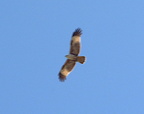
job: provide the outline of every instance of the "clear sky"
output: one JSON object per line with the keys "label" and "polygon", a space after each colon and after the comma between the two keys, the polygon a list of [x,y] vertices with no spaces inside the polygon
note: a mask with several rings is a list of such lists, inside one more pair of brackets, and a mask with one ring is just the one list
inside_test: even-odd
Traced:
{"label": "clear sky", "polygon": [[[0,114],[144,114],[144,0],[1,0],[0,3]],[[83,30],[81,55],[85,55],[87,59],[86,63],[82,65],[78,63],[65,82],[60,82],[58,79],[58,73],[61,67],[64,63],[66,59],[64,56],[69,53],[71,35],[74,30],[79,27]]]}

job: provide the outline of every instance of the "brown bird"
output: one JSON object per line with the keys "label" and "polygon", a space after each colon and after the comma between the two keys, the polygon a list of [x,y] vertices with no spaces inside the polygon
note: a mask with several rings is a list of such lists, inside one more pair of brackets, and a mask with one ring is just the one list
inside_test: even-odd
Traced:
{"label": "brown bird", "polygon": [[77,61],[78,62],[82,64],[85,62],[86,58],[85,56],[78,56],[78,55],[80,51],[80,46],[82,31],[80,28],[78,28],[73,32],[72,37],[70,44],[70,50],[69,55],[64,56],[67,58],[67,59],[63,66],[62,67],[58,75],[59,75],[60,82],[61,81],[65,81],[67,76],[68,76],[68,75],[72,70],[74,67]]}

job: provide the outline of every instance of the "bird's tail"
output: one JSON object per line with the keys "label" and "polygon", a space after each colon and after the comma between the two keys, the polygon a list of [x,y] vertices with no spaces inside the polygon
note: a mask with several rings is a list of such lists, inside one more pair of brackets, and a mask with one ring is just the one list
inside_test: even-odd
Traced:
{"label": "bird's tail", "polygon": [[85,62],[86,58],[85,56],[78,56],[77,58],[77,62],[81,63],[82,64]]}

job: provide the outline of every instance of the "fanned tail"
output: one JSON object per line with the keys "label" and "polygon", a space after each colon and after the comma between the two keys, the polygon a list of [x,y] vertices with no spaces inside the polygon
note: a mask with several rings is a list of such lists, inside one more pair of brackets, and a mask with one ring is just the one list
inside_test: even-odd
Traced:
{"label": "fanned tail", "polygon": [[78,62],[82,64],[85,62],[86,58],[85,56],[78,56],[77,59]]}

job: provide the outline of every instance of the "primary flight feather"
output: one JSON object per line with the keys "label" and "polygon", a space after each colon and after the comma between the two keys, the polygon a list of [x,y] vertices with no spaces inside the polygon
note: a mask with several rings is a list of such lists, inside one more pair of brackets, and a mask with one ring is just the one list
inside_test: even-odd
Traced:
{"label": "primary flight feather", "polygon": [[63,66],[62,67],[58,75],[59,75],[60,82],[61,81],[67,80],[66,79],[66,78],[70,72],[71,72],[74,67],[77,61],[78,62],[82,64],[85,62],[86,58],[85,56],[78,56],[79,52],[80,52],[81,40],[82,30],[79,28],[78,28],[73,32],[70,44],[70,50],[69,55],[64,56],[67,58],[67,59]]}

